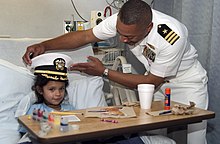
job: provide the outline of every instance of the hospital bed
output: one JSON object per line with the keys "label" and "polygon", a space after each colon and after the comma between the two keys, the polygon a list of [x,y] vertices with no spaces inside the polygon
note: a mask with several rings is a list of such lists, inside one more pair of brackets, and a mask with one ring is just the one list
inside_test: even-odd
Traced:
{"label": "hospital bed", "polygon": [[[15,144],[20,137],[18,131],[19,125],[16,118],[17,117],[24,114],[29,107],[32,102],[33,98],[33,92],[31,88],[33,81],[34,76],[26,69],[25,65],[22,60],[22,56],[26,50],[27,46],[46,40],[47,39],[40,39],[24,38],[20,39],[6,38],[0,38],[0,84],[0,125],[0,143],[11,144]],[[68,101],[77,109],[81,109],[89,107],[100,106],[107,106],[106,101],[104,96],[103,87],[103,78],[96,76],[89,76],[83,73],[75,72],[71,72],[69,75],[70,86],[67,88],[68,94]],[[83,47],[73,51],[60,52],[67,54],[72,58],[74,62],[86,62],[86,57],[89,55],[93,55],[92,47],[89,45]]]}

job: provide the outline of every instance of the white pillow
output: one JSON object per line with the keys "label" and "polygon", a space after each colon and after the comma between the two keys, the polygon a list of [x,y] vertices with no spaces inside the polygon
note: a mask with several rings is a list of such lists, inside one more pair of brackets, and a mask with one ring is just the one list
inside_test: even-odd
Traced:
{"label": "white pillow", "polygon": [[103,106],[107,106],[107,104],[104,96],[103,87],[104,83],[102,77],[94,76],[87,76],[81,79],[74,79],[74,78],[69,80],[69,86],[67,87],[69,102],[77,109],[82,109],[92,107]]}
{"label": "white pillow", "polygon": [[1,91],[0,98],[0,128],[1,126],[0,133],[1,133],[0,138],[0,143],[4,143],[8,140],[7,144],[9,144],[18,139],[19,134],[17,130],[18,130],[18,125],[19,125],[16,118],[14,117],[18,104],[23,97],[32,91],[31,88],[33,81],[34,76],[25,68],[17,66],[4,60],[0,59],[0,80],[1,78],[0,85],[0,93]]}
{"label": "white pillow", "polygon": [[26,114],[32,104],[34,104],[37,100],[36,96],[34,91],[32,91],[29,93],[21,99],[17,107],[17,109],[15,113],[15,117],[18,118],[18,117]]}

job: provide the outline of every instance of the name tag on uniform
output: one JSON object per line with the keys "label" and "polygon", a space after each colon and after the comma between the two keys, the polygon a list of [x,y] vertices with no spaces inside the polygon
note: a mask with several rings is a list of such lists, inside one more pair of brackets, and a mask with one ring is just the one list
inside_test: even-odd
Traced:
{"label": "name tag on uniform", "polygon": [[156,53],[152,50],[151,50],[149,46],[146,45],[143,51],[143,54],[145,57],[153,62],[154,62],[156,57]]}

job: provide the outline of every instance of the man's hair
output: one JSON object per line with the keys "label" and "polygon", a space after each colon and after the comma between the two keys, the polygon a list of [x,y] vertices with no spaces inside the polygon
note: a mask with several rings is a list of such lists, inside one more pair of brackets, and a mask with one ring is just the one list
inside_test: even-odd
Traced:
{"label": "man's hair", "polygon": [[118,16],[120,20],[123,24],[129,25],[136,24],[141,25],[145,25],[147,26],[152,20],[152,14],[151,7],[145,2],[141,0],[128,0],[122,7],[119,12]]}

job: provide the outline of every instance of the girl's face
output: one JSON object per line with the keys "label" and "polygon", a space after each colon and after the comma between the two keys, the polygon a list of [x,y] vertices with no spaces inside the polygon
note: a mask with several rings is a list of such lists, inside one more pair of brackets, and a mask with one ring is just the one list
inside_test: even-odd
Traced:
{"label": "girl's face", "polygon": [[54,81],[49,81],[44,87],[43,85],[42,95],[44,96],[45,102],[46,103],[52,105],[59,105],[62,101],[64,99],[65,91],[65,84],[64,82]]}

